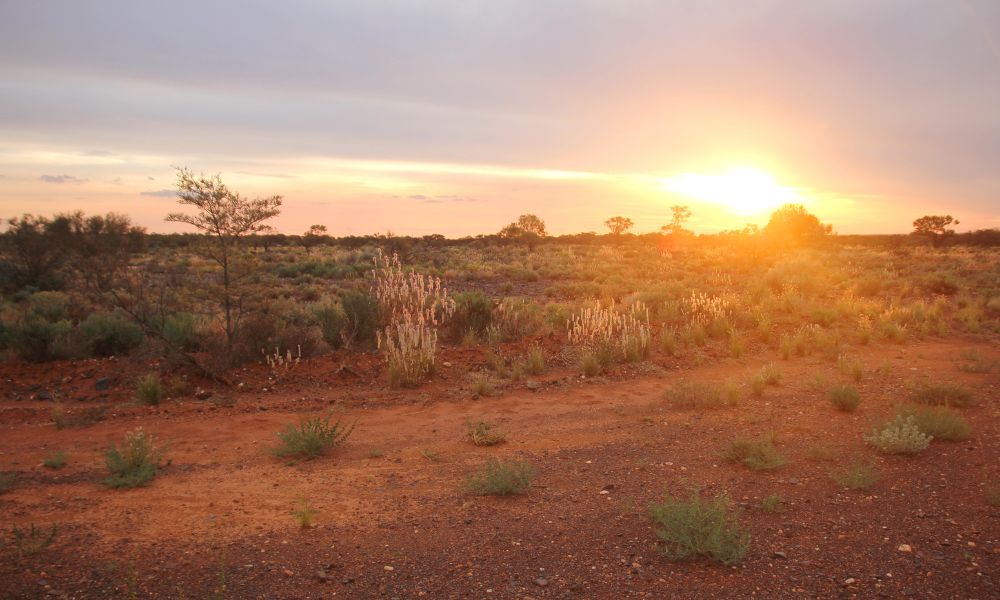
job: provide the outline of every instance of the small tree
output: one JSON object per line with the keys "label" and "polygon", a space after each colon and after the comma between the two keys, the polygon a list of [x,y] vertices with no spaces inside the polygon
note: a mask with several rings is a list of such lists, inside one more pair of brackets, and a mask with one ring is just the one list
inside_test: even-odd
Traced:
{"label": "small tree", "polygon": [[210,298],[220,306],[227,356],[232,357],[234,344],[244,316],[250,307],[249,289],[246,284],[252,272],[244,242],[247,237],[262,231],[265,221],[279,215],[282,200],[280,196],[249,199],[228,189],[223,183],[219,175],[208,177],[201,175],[196,176],[186,168],[177,168],[178,203],[198,209],[194,215],[180,212],[168,214],[166,221],[186,224],[194,227],[208,238],[201,247],[203,255],[218,266],[221,280],[216,288],[209,290]]}
{"label": "small tree", "polygon": [[958,225],[959,221],[954,219],[951,215],[927,215],[915,220],[913,223],[914,230],[911,235],[930,239],[934,247],[938,247],[945,238],[955,234],[955,230],[949,228],[949,225]]}
{"label": "small tree", "polygon": [[670,224],[661,226],[661,231],[674,235],[689,234],[692,233],[684,227],[687,221],[691,218],[692,214],[691,210],[686,205],[675,205],[671,207],[672,215],[672,220]]}
{"label": "small tree", "polygon": [[605,225],[610,231],[612,235],[619,236],[629,231],[633,227],[634,223],[630,218],[619,216],[614,216],[605,221]]}
{"label": "small tree", "polygon": [[540,218],[533,214],[526,214],[520,216],[517,221],[511,223],[504,227],[497,235],[501,238],[526,242],[532,245],[541,238],[547,235],[545,224]]}
{"label": "small tree", "polygon": [[59,215],[51,219],[44,217],[25,214],[19,218],[15,217],[8,220],[8,228],[3,237],[6,243],[9,257],[7,261],[10,281],[5,282],[9,288],[32,286],[43,289],[55,289],[61,287],[60,270],[68,255],[71,224],[71,215]]}
{"label": "small tree", "polygon": [[325,225],[315,224],[310,226],[302,238],[302,244],[308,253],[312,247],[320,244],[327,234],[327,228]]}
{"label": "small tree", "polygon": [[832,232],[832,226],[822,224],[816,216],[810,213],[800,204],[786,204],[772,213],[768,223],[763,230],[763,234],[770,239],[777,242],[793,245],[813,243],[824,238]]}

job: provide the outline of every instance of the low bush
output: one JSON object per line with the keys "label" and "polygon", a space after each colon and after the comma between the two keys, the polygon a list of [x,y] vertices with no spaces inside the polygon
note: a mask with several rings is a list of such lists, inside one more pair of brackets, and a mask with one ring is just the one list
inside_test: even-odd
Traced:
{"label": "low bush", "polygon": [[492,446],[506,441],[506,433],[500,430],[496,429],[494,425],[484,421],[468,422],[467,429],[467,437],[471,443],[477,446]]}
{"label": "low bush", "polygon": [[484,339],[492,320],[493,308],[492,302],[480,291],[459,292],[453,296],[455,302],[455,310],[448,323],[448,332],[452,340],[458,340],[471,333],[478,339]]}
{"label": "low bush", "polygon": [[374,343],[379,322],[379,305],[376,298],[365,292],[352,290],[345,293],[341,296],[341,304],[346,323],[344,331],[345,341],[350,345],[369,345]]}
{"label": "low bush", "polygon": [[525,371],[531,375],[539,375],[543,373],[545,369],[545,356],[540,346],[533,346],[529,351],[525,359]]}
{"label": "low bush", "polygon": [[779,453],[773,444],[773,436],[767,435],[755,440],[745,439],[738,439],[731,443],[723,455],[727,461],[739,463],[755,471],[773,470],[784,466],[787,462],[784,456]]}
{"label": "low bush", "polygon": [[143,342],[143,333],[141,328],[122,315],[114,313],[93,313],[80,323],[79,327],[81,334],[92,354],[99,356],[125,355]]}
{"label": "low bush", "polygon": [[333,300],[326,300],[315,304],[311,308],[311,312],[320,330],[323,339],[332,349],[339,349],[344,344],[344,334],[348,321],[347,317],[343,310]]}
{"label": "low bush", "polygon": [[769,513],[776,513],[783,512],[783,502],[780,496],[773,494],[764,498],[761,503],[761,509]]}
{"label": "low bush", "polygon": [[852,412],[857,409],[861,401],[857,389],[851,386],[838,386],[829,390],[827,396],[832,405],[841,411]]}
{"label": "low bush", "polygon": [[3,494],[12,490],[17,482],[18,474],[19,473],[11,471],[12,472],[0,472],[0,494]]}
{"label": "low bush", "polygon": [[155,373],[149,373],[137,379],[136,383],[135,394],[137,400],[141,403],[147,405],[158,405],[163,396],[163,389],[159,375]]}
{"label": "low bush", "polygon": [[170,315],[164,319],[161,332],[162,336],[170,346],[183,352],[193,352],[200,349],[198,326],[198,321],[195,315],[185,312],[181,312]]}
{"label": "low bush", "polygon": [[529,488],[534,475],[534,469],[527,461],[516,459],[501,460],[491,456],[479,470],[468,477],[465,483],[466,490],[479,495],[494,495],[505,496],[523,492]]}
{"label": "low bush", "polygon": [[147,485],[156,475],[163,452],[155,446],[153,437],[139,428],[126,434],[120,448],[113,444],[105,453],[105,462],[110,475],[103,482],[105,486],[112,488],[132,488]]}
{"label": "low bush", "polygon": [[842,469],[831,472],[831,476],[837,484],[843,487],[851,489],[865,490],[870,488],[878,482],[879,478],[878,472],[872,464],[858,461],[856,461]]}
{"label": "low bush", "polygon": [[67,462],[67,453],[64,451],[53,451],[46,455],[43,460],[43,466],[50,469],[54,469],[54,470],[63,468]]}
{"label": "low bush", "polygon": [[957,441],[968,439],[971,434],[971,429],[967,422],[957,413],[945,406],[930,406],[926,407],[902,407],[899,414],[905,417],[912,417],[915,424],[920,432],[936,440]]}
{"label": "low bush", "polygon": [[66,350],[70,345],[70,337],[74,332],[72,324],[68,321],[64,320],[52,322],[35,317],[28,317],[18,325],[12,328],[10,338],[10,346],[19,357],[28,362],[42,362],[62,358],[68,358],[70,353]]}
{"label": "low bush", "polygon": [[709,409],[735,405],[738,394],[727,389],[725,394],[717,387],[710,384],[698,382],[679,382],[664,392],[665,401],[672,407],[682,409]]}
{"label": "low bush", "polygon": [[906,416],[899,414],[892,420],[874,428],[870,433],[864,436],[864,440],[877,448],[882,452],[896,454],[913,454],[926,449],[932,438],[926,435],[920,431],[913,416]]}
{"label": "low bush", "polygon": [[280,446],[273,449],[273,453],[279,457],[296,457],[306,459],[314,459],[343,444],[354,430],[354,423],[348,427],[342,426],[340,420],[330,425],[330,415],[301,419],[298,425],[290,424],[286,425],[285,429],[276,434],[280,441]]}
{"label": "low bush", "polygon": [[914,393],[914,398],[917,402],[928,405],[964,407],[969,405],[972,400],[972,393],[967,389],[954,384],[944,383],[925,383],[918,386]]}
{"label": "low bush", "polygon": [[705,557],[717,563],[732,565],[741,562],[749,548],[750,534],[740,526],[737,513],[733,511],[727,497],[721,496],[711,500],[704,500],[698,491],[694,491],[689,499],[668,497],[663,502],[650,505],[649,515],[654,524],[657,537],[664,543],[662,552],[668,559],[676,561]]}

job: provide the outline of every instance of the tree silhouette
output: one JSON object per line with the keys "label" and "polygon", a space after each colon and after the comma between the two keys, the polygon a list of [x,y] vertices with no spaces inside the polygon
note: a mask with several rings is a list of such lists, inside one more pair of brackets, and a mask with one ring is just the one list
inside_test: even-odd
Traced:
{"label": "tree silhouette", "polygon": [[832,226],[822,224],[816,216],[810,213],[800,204],[786,204],[773,212],[762,232],[769,239],[776,242],[793,245],[813,243],[824,238],[832,232]]}
{"label": "tree silhouette", "polygon": [[612,235],[619,236],[627,232],[632,228],[634,224],[632,220],[626,217],[618,216],[614,216],[605,221],[605,225],[610,231]]}
{"label": "tree silhouette", "polygon": [[913,235],[930,239],[934,247],[938,247],[944,238],[955,234],[955,230],[947,228],[950,225],[958,225],[959,221],[954,219],[951,215],[928,215],[917,219],[913,223],[914,230],[911,235]]}

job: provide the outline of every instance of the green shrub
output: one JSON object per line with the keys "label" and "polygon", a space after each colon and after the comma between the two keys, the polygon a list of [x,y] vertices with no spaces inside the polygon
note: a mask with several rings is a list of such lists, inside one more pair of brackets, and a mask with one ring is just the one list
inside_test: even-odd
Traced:
{"label": "green shrub", "polygon": [[322,417],[304,418],[300,420],[299,425],[289,424],[277,434],[281,444],[273,450],[275,455],[281,457],[298,457],[306,459],[312,459],[322,455],[331,449],[344,444],[354,428],[354,423],[349,427],[342,427],[340,419],[331,426],[329,415]]}
{"label": "green shrub", "polygon": [[721,496],[711,500],[704,500],[698,491],[694,491],[690,500],[668,497],[661,503],[653,503],[649,508],[649,515],[654,524],[658,538],[664,543],[662,552],[668,559],[677,561],[704,557],[727,566],[741,562],[749,548],[750,536],[739,524],[737,514],[731,508],[727,497]]}
{"label": "green shrub", "polygon": [[886,453],[901,454],[911,454],[919,452],[927,448],[932,438],[922,433],[918,427],[913,416],[906,416],[899,414],[892,420],[874,428],[871,433],[864,436],[865,441],[873,445],[881,451]]}
{"label": "green shrub", "polygon": [[764,498],[761,503],[761,509],[770,513],[777,513],[783,511],[783,502],[780,496],[775,494],[773,494]]}
{"label": "green shrub", "polygon": [[838,386],[829,390],[827,395],[830,402],[838,409],[847,412],[852,412],[857,409],[861,401],[857,390],[851,386]]}
{"label": "green shrub", "polygon": [[158,405],[163,396],[163,389],[159,375],[156,373],[149,373],[137,379],[135,391],[136,398],[140,403],[148,405]]}
{"label": "green shrub", "polygon": [[43,460],[43,464],[46,468],[53,469],[61,469],[67,464],[67,453],[64,451],[54,451],[47,454]]}
{"label": "green shrub", "polygon": [[493,306],[491,301],[480,291],[459,292],[453,296],[455,302],[455,312],[450,318],[448,325],[451,339],[460,339],[471,332],[479,339],[484,339],[492,320]]}
{"label": "green shrub", "polygon": [[194,314],[181,312],[169,316],[164,320],[162,328],[162,335],[170,346],[184,352],[191,352],[199,350],[198,322]]}
{"label": "green shrub", "polygon": [[379,307],[377,299],[365,292],[352,290],[343,294],[341,298],[341,304],[346,322],[344,333],[345,340],[350,344],[370,344],[374,342],[379,322]]}
{"label": "green shrub", "polygon": [[300,527],[305,528],[312,526],[316,515],[318,514],[318,510],[311,506],[305,499],[300,497],[297,501],[297,505],[293,513]]}
{"label": "green shrub", "polygon": [[522,492],[528,489],[534,476],[534,468],[525,460],[513,459],[501,460],[491,456],[479,470],[468,477],[465,483],[466,489],[475,494],[505,496]]}
{"label": "green shrub", "polygon": [[930,405],[964,407],[970,404],[972,400],[972,393],[965,388],[954,384],[944,383],[925,383],[918,386],[914,394],[914,398],[917,402]]}
{"label": "green shrub", "polygon": [[731,443],[723,455],[727,461],[739,463],[755,471],[776,469],[785,465],[787,461],[777,450],[773,445],[773,435],[767,435],[755,440],[745,439],[738,439]]}
{"label": "green shrub", "polygon": [[525,371],[531,375],[539,375],[545,371],[545,358],[541,347],[536,345],[531,347],[525,359]]}
{"label": "green shrub", "polygon": [[47,322],[54,323],[60,321],[70,320],[71,317],[70,312],[71,301],[68,295],[62,292],[54,291],[43,291],[32,294],[28,300],[28,317],[40,319]]}
{"label": "green shrub", "polygon": [[115,444],[105,452],[105,462],[110,476],[103,481],[104,485],[111,488],[131,488],[145,485],[155,477],[162,457],[162,450],[155,446],[153,438],[139,428],[126,434],[120,450]]}
{"label": "green shrub", "polygon": [[336,349],[340,348],[343,344],[344,338],[344,332],[347,326],[348,320],[343,310],[332,300],[326,300],[312,306],[312,314],[320,329],[323,339],[331,348]]}
{"label": "green shrub", "polygon": [[141,344],[143,340],[143,333],[141,328],[121,315],[114,313],[91,313],[79,326],[80,332],[92,354],[99,356],[124,355]]}
{"label": "green shrub", "polygon": [[13,489],[17,481],[18,476],[17,472],[9,471],[11,472],[0,472],[0,494],[3,494]]}
{"label": "green shrub", "polygon": [[856,461],[842,469],[832,472],[831,476],[837,484],[850,489],[866,490],[872,487],[878,482],[879,478],[878,472],[872,464]]}
{"label": "green shrub", "polygon": [[685,409],[708,409],[735,405],[737,396],[729,391],[725,394],[717,387],[707,383],[682,381],[677,383],[664,392],[665,401],[674,408]]}
{"label": "green shrub", "polygon": [[34,316],[27,318],[12,330],[10,345],[17,355],[24,360],[31,362],[42,362],[65,357],[68,338],[73,334],[73,327],[70,322],[65,320],[50,322]]}
{"label": "green shrub", "polygon": [[967,422],[957,413],[945,406],[930,406],[926,407],[902,407],[899,414],[905,417],[912,417],[914,422],[921,433],[938,440],[953,441],[961,441],[969,438],[971,434],[971,429]]}
{"label": "green shrub", "polygon": [[506,441],[506,433],[500,430],[496,429],[494,425],[484,421],[467,423],[467,437],[471,443],[477,446],[492,446]]}

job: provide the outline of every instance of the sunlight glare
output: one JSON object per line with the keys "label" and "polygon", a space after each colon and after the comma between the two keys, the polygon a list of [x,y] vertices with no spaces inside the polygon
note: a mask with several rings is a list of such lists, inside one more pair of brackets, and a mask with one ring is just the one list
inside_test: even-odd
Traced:
{"label": "sunlight glare", "polygon": [[735,213],[744,216],[757,215],[774,209],[786,203],[804,203],[805,199],[799,191],[792,187],[780,185],[772,175],[754,168],[738,168],[723,173],[710,175],[691,173],[683,173],[673,177],[660,179],[661,189],[695,200],[723,205]]}

